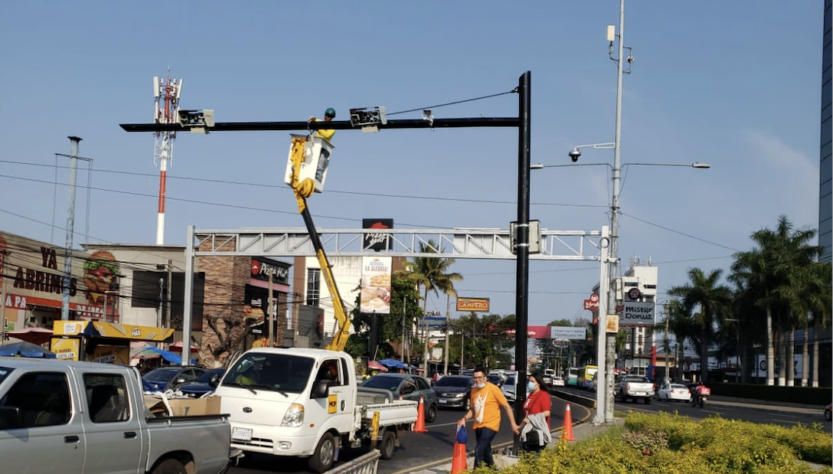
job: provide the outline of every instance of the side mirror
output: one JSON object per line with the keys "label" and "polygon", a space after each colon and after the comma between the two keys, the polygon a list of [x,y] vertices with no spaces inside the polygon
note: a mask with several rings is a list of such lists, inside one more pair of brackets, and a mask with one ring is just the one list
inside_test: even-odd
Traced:
{"label": "side mirror", "polygon": [[218,374],[213,374],[210,379],[209,382],[209,386],[216,388],[219,384],[220,380],[220,375]]}
{"label": "side mirror", "polygon": [[4,430],[21,428],[23,426],[21,412],[19,407],[0,407],[0,430]]}
{"label": "side mirror", "polygon": [[329,394],[329,381],[325,380],[320,380],[314,388],[313,398],[319,399],[322,398],[327,398]]}
{"label": "side mirror", "polygon": [[179,377],[175,379],[174,383],[179,385],[180,384],[184,384],[186,381],[186,379],[182,377]]}

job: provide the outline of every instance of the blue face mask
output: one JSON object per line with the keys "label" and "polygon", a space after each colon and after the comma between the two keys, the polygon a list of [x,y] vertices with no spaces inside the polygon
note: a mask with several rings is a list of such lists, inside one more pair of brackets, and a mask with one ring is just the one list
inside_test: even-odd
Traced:
{"label": "blue face mask", "polygon": [[535,385],[534,383],[530,381],[527,385],[528,390],[531,391],[535,389]]}

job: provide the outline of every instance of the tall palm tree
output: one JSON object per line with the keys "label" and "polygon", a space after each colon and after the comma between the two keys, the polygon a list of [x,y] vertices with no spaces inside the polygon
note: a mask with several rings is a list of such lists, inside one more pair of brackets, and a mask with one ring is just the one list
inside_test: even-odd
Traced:
{"label": "tall palm tree", "polygon": [[[412,261],[405,262],[405,276],[416,284],[423,291],[423,312],[427,311],[427,302],[429,291],[439,296],[439,291],[449,291],[454,292],[453,282],[463,280],[462,274],[448,271],[455,262],[454,258],[438,257],[414,257]],[[439,254],[440,248],[432,239],[427,242],[421,242],[419,246],[419,253],[426,254]],[[426,375],[427,373],[427,360],[426,365]]]}
{"label": "tall palm tree", "polygon": [[707,274],[698,268],[692,268],[688,271],[689,283],[669,289],[669,294],[680,298],[683,306],[687,311],[691,311],[698,306],[700,311],[695,316],[695,321],[700,333],[700,358],[701,380],[706,381],[708,374],[708,356],[709,342],[715,331],[715,324],[723,325],[732,297],[732,292],[727,286],[719,284],[720,277],[722,273],[722,269],[716,269]]}
{"label": "tall palm tree", "polygon": [[[765,309],[766,313],[767,341],[767,385],[774,385],[774,361],[775,357],[773,340],[784,340],[784,332],[793,329],[796,321],[795,312],[791,313],[792,302],[796,301],[794,295],[800,292],[801,279],[799,275],[803,268],[809,266],[823,251],[822,247],[807,244],[817,233],[812,229],[794,229],[792,224],[783,214],[779,219],[775,230],[764,228],[753,233],[751,237],[757,246],[748,252],[739,252],[734,255],[735,262],[732,266],[735,279],[745,281],[750,289],[758,294],[756,305]],[[792,361],[784,361],[779,368],[779,385],[786,385],[786,364],[792,365]]]}
{"label": "tall palm tree", "polygon": [[[679,299],[672,299],[665,304],[666,317],[668,318],[668,333],[673,335],[679,349],[675,355],[676,366],[680,368],[680,362],[683,358],[679,354],[684,351],[683,347],[687,339],[690,340],[696,329],[694,326],[692,316]],[[667,323],[663,321],[654,326],[655,331],[660,331],[665,332]],[[665,350],[669,352],[671,351],[670,339]]]}

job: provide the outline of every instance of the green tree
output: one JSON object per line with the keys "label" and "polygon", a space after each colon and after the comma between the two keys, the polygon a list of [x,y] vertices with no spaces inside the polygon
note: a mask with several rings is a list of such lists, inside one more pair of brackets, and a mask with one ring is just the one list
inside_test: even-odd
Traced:
{"label": "green tree", "polygon": [[673,296],[679,297],[687,312],[699,307],[699,312],[695,314],[694,322],[700,333],[699,348],[700,358],[701,380],[707,380],[708,372],[708,353],[709,343],[715,332],[715,325],[722,326],[728,312],[730,303],[732,299],[732,292],[730,288],[719,283],[722,270],[716,269],[707,274],[698,268],[691,268],[688,272],[689,282],[683,285],[672,287],[668,293]]}
{"label": "green tree", "polygon": [[[801,272],[815,260],[823,251],[822,247],[807,244],[815,237],[816,232],[812,229],[794,229],[792,224],[783,214],[779,219],[775,230],[764,228],[753,233],[751,237],[756,246],[751,251],[735,253],[732,268],[734,281],[744,281],[746,289],[756,295],[755,305],[765,309],[767,340],[766,352],[767,370],[767,385],[774,385],[775,348],[774,341],[783,340],[785,331],[792,331],[796,324],[801,324],[801,318],[797,317],[793,304],[798,298],[802,283]],[[784,361],[779,367],[779,385],[785,385],[787,361],[782,357]]]}

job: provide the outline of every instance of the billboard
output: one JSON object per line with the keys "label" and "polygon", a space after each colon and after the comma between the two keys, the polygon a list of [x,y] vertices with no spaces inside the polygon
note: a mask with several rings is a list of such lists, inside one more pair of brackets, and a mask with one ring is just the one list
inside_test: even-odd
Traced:
{"label": "billboard", "polygon": [[654,310],[655,312],[655,302],[626,301],[620,314],[619,323],[619,327],[628,326],[650,326],[654,325],[655,319]]}
{"label": "billboard", "polygon": [[457,297],[456,307],[457,311],[478,312],[489,312],[490,308],[490,302],[489,298],[469,298]]}
{"label": "billboard", "polygon": [[392,257],[362,257],[361,300],[360,311],[364,313],[390,314],[391,281]]}
{"label": "billboard", "polygon": [[586,329],[582,327],[566,327],[552,326],[550,329],[550,338],[558,340],[584,340],[586,337]]}
{"label": "billboard", "polygon": [[[363,233],[363,249],[377,251],[390,250],[391,246],[391,234],[370,232],[368,233]],[[394,220],[389,218],[378,218],[376,219],[366,218],[362,220],[362,229],[394,229]]]}

